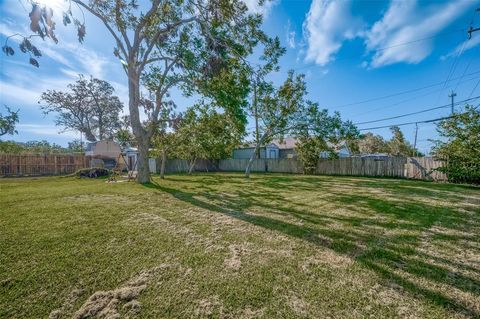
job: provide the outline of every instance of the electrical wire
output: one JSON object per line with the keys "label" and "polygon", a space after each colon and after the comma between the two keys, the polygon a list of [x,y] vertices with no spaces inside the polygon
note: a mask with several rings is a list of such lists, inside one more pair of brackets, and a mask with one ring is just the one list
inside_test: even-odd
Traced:
{"label": "electrical wire", "polygon": [[[377,111],[382,110],[388,109],[393,107],[416,99],[434,94],[442,90],[443,89],[438,89],[433,91],[415,96],[407,99],[402,100],[393,104],[385,106],[382,106],[372,110],[369,110],[365,112],[359,113],[352,115],[352,117],[362,116],[363,115],[372,113]],[[475,80],[479,77],[474,77],[468,79],[461,82],[459,83],[466,83]],[[468,97],[469,99],[473,94]]]}
{"label": "electrical wire", "polygon": [[[416,124],[426,123],[430,123],[439,121],[453,118],[459,115],[462,115],[466,113],[461,113],[463,114],[454,114],[450,116],[443,117],[429,120],[419,121],[396,124],[393,124],[382,126],[366,128],[359,129],[359,131],[365,131],[378,129],[387,128],[394,126],[402,126]],[[480,105],[480,104],[474,109],[476,110]]]}
{"label": "electrical wire", "polygon": [[[374,101],[390,98],[392,97],[406,94],[416,92],[433,87],[444,84],[445,82],[446,81],[443,81],[417,88],[399,92],[383,96],[368,99],[360,101],[345,104],[341,105],[334,106],[331,108],[342,108],[354,105],[363,104]],[[476,74],[480,73],[480,71],[477,71],[467,74],[467,76]],[[448,81],[452,81],[458,79],[458,76],[457,78],[453,78]]]}
{"label": "electrical wire", "polygon": [[[395,119],[409,116],[422,113],[428,112],[430,111],[448,107],[451,107],[451,104],[446,104],[444,105],[430,108],[419,111],[409,113],[391,117],[374,120],[356,123],[353,124],[356,125],[366,124],[384,121],[392,119]],[[476,97],[471,98],[456,102],[454,105],[462,104],[463,103],[480,98],[480,96],[476,96]]]}

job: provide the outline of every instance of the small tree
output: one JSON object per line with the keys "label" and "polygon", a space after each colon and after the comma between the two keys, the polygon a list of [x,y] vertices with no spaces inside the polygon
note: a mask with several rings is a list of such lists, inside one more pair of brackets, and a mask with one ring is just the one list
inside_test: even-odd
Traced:
{"label": "small tree", "polygon": [[383,137],[379,135],[376,135],[370,132],[361,135],[359,139],[354,142],[358,145],[358,152],[361,154],[369,154],[384,153],[388,153],[389,151],[387,143]]}
{"label": "small tree", "polygon": [[445,160],[445,166],[437,169],[447,174],[449,181],[463,183],[471,183],[480,184],[480,111],[473,106],[467,105],[464,112],[456,114],[453,116],[438,123],[437,130],[440,135],[444,140],[437,140],[433,149],[434,154],[440,158]]}
{"label": "small tree", "polygon": [[299,141],[296,147],[296,151],[299,159],[302,163],[305,174],[311,174],[315,171],[317,163],[322,152],[327,152],[330,158],[334,158],[338,156],[336,152],[336,146],[347,143],[352,140],[358,137],[358,129],[349,121],[342,121],[339,113],[337,112],[332,116],[328,115],[328,111],[324,109],[320,111],[316,104],[310,104],[306,116],[305,125],[299,126],[296,131],[296,136]]}
{"label": "small tree", "polygon": [[68,85],[69,91],[65,92],[53,90],[49,90],[41,94],[41,100],[44,104],[41,107],[45,114],[53,113],[57,113],[56,125],[63,127],[64,130],[75,130],[85,134],[86,139],[92,142],[114,137],[114,133],[120,126],[119,115],[123,108],[123,105],[117,96],[114,96],[114,89],[108,82],[90,77],[89,80],[80,74],[78,81]]}
{"label": "small tree", "polygon": [[85,151],[83,144],[84,143],[80,140],[76,139],[71,142],[68,142],[68,147],[67,149],[72,152],[79,153],[84,153]]}
{"label": "small tree", "polygon": [[410,156],[415,153],[413,146],[406,140],[402,132],[398,126],[392,126],[390,129],[392,133],[392,137],[387,143],[388,153],[394,156]]}
{"label": "small tree", "polygon": [[7,135],[5,134],[13,135],[18,133],[15,127],[19,120],[18,114],[19,110],[15,111],[12,111],[9,107],[5,106],[6,112],[4,116],[1,112],[0,115],[0,136]]}
{"label": "small tree", "polygon": [[188,109],[184,114],[175,133],[173,150],[173,154],[179,158],[185,159],[189,160],[189,174],[193,171],[197,159],[209,159],[213,160],[225,158],[229,156],[234,148],[240,141],[245,132],[242,123],[236,118],[231,116],[227,113],[218,113],[213,106],[198,105]]}

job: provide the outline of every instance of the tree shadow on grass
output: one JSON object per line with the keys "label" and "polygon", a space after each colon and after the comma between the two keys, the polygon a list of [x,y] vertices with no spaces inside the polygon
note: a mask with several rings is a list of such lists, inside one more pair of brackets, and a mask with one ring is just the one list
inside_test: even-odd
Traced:
{"label": "tree shadow on grass", "polygon": [[[273,177],[269,182],[260,182],[263,187],[270,188],[271,192],[260,192],[254,188],[238,190],[234,196],[227,196],[214,190],[191,192],[182,189],[182,184],[178,183],[178,188],[171,188],[157,183],[147,184],[147,187],[167,193],[180,200],[206,210],[219,213],[248,222],[254,225],[300,239],[316,245],[328,248],[353,258],[362,265],[374,271],[386,280],[393,282],[413,294],[450,310],[456,311],[472,317],[480,317],[480,312],[473,306],[467,305],[441,293],[421,286],[415,282],[414,278],[422,278],[442,284],[450,285],[455,288],[476,295],[480,295],[480,281],[432,263],[425,262],[419,259],[430,260],[436,258],[416,249],[421,241],[420,234],[435,225],[455,230],[472,222],[468,217],[451,208],[438,207],[422,203],[405,201],[393,202],[386,199],[373,198],[368,195],[350,195],[334,191],[328,200],[340,206],[347,206],[354,211],[361,212],[360,206],[386,218],[381,219],[358,216],[335,216],[310,213],[304,210],[282,204],[282,196],[276,194],[275,190],[287,183],[290,178]],[[372,226],[384,229],[401,229],[414,232],[408,235],[394,235],[369,231],[365,226]],[[344,223],[349,227],[347,232],[343,229],[338,229],[328,226],[336,222]],[[463,268],[453,261],[444,259],[440,262],[448,267]],[[283,220],[286,215],[306,222],[300,225]],[[263,215],[247,213],[252,208],[259,208],[269,213]],[[315,189],[327,188],[322,180],[313,182]],[[449,240],[455,243],[463,239],[462,236],[450,236]],[[215,179],[215,184],[231,182],[220,177]],[[397,270],[407,274],[409,278],[399,275]],[[478,273],[478,269],[471,267],[471,271]],[[304,185],[305,179],[300,184]],[[387,222],[383,219],[392,220]]]}

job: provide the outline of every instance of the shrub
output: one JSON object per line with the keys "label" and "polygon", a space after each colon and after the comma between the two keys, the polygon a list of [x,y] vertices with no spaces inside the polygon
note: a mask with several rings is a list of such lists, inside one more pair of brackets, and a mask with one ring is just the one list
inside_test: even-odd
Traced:
{"label": "shrub", "polygon": [[100,177],[109,176],[110,173],[108,169],[102,168],[86,168],[78,170],[75,172],[75,176],[82,177],[92,178],[96,178]]}

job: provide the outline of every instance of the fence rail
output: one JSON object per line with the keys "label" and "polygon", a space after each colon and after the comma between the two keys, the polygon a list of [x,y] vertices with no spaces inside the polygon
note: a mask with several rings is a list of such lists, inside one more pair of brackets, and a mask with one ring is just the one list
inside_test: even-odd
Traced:
{"label": "fence rail", "polygon": [[[320,175],[335,175],[358,176],[407,178],[427,180],[446,181],[448,177],[444,174],[433,170],[442,166],[443,162],[430,157],[399,157],[377,158],[368,158],[352,157],[329,160],[329,159],[319,160],[315,169],[315,174]],[[301,162],[295,159],[255,159],[252,164],[251,172],[303,173],[303,168]],[[227,160],[211,161],[204,160],[196,162],[195,171],[200,172],[213,171],[236,172],[244,172],[249,159],[225,159]],[[176,160],[168,160],[166,164],[166,173],[183,173],[188,171],[189,166],[187,161],[175,159]]]}
{"label": "fence rail", "polygon": [[82,155],[20,155],[0,154],[0,176],[30,176],[53,175],[69,174],[74,172],[79,169],[83,168],[90,167],[90,158],[86,156]]}

